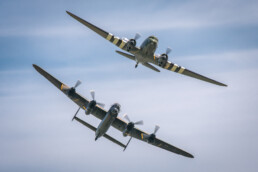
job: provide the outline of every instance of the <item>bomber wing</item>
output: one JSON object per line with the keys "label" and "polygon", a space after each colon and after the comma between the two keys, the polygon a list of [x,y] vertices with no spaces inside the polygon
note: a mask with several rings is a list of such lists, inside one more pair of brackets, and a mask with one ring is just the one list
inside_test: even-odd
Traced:
{"label": "bomber wing", "polygon": [[[65,94],[68,95],[66,91],[64,91],[70,88],[70,87],[65,84],[61,82],[44,70],[38,66],[34,64],[33,63],[33,67],[42,75],[47,79],[61,91]],[[72,97],[70,96],[69,98],[80,107],[85,110],[89,102],[89,100],[88,100],[76,92],[75,93]],[[93,115],[101,120],[104,118],[107,112],[100,106],[96,105],[97,108],[94,108],[94,110],[92,112]]]}
{"label": "bomber wing", "polygon": [[[157,138],[155,138],[153,142],[148,144],[150,144],[153,145],[171,152],[187,157],[192,158],[194,158],[194,156],[187,152],[174,146],[167,143]],[[149,134],[137,128],[133,128],[131,132],[130,136],[137,139],[148,143],[147,139],[144,138],[143,135],[149,135]],[[112,124],[113,127],[121,131],[122,132],[126,129],[127,123],[123,120],[121,118],[117,117],[115,121]]]}
{"label": "bomber wing", "polygon": [[[61,82],[44,70],[38,66],[34,64],[33,63],[33,67],[42,75],[47,79],[61,91],[65,94],[67,95],[67,93],[65,90],[69,89],[70,87]],[[184,151],[165,142],[157,138],[155,138],[154,142],[149,144],[159,147],[168,151],[188,157],[192,158],[194,157],[190,154]],[[84,109],[88,106],[89,100],[88,100],[76,92],[75,92],[72,97],[67,96],[81,108]],[[112,126],[122,132],[126,129],[127,124],[128,123],[123,120],[120,118],[118,116],[112,124]],[[149,134],[136,128],[133,128],[130,135],[134,138],[146,142],[148,141],[143,136],[143,134],[148,135],[150,135]],[[106,116],[107,111],[105,110],[101,107],[97,105],[96,106],[92,112],[92,116],[93,115],[101,120]],[[95,127],[92,126],[84,121],[80,120],[79,118],[75,117],[75,119],[79,122],[83,124],[92,130],[95,130]],[[107,135],[106,134],[106,138],[119,145],[123,147],[127,147],[125,145]]]}
{"label": "bomber wing", "polygon": [[[128,41],[127,37],[122,39],[116,36],[115,36],[111,33],[107,32],[100,28],[81,18],[75,15],[68,11],[66,11],[69,15],[84,25],[90,29],[95,32],[102,37],[106,39],[115,45],[123,50],[127,51],[126,49],[126,45]],[[131,51],[138,51],[139,49],[139,48],[135,46]]]}

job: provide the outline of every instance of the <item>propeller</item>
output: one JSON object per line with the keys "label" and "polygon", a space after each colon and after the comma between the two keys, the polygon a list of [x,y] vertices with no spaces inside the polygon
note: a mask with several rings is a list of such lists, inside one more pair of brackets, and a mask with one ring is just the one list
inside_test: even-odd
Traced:
{"label": "propeller", "polygon": [[[90,90],[91,98],[92,96],[93,101],[97,101],[95,99],[95,91],[94,90]],[[104,108],[105,104],[103,103],[96,102],[96,104]]]}
{"label": "propeller", "polygon": [[141,36],[139,33],[136,33],[134,39],[135,40],[139,39]]}
{"label": "propeller", "polygon": [[[127,125],[127,126],[124,132],[123,133],[124,136],[127,136],[131,131],[134,127],[136,125],[143,125],[143,120],[138,121],[136,122],[132,122],[127,114],[124,114],[123,117],[124,118],[129,122]],[[129,144],[132,138],[132,134],[129,140],[124,149],[124,152],[125,150]]]}
{"label": "propeller", "polygon": [[75,92],[76,87],[78,87],[81,83],[81,81],[79,80],[75,83],[74,87],[68,88],[70,87],[66,88],[62,88],[61,86],[61,89],[67,92],[68,96],[73,96],[76,91]]}
{"label": "propeller", "polygon": [[166,54],[168,55],[172,50],[172,49],[168,47],[166,50]]}
{"label": "propeller", "polygon": [[133,39],[130,39],[127,44],[127,49],[126,47],[127,51],[129,51],[134,47],[136,46],[136,40],[140,38],[142,36],[138,33],[136,33]]}
{"label": "propeller", "polygon": [[152,134],[156,134],[160,127],[157,125],[155,125],[154,133]]}
{"label": "propeller", "polygon": [[131,121],[128,115],[126,114],[124,114],[123,118],[125,118],[128,122],[133,124],[136,125],[143,125],[143,120],[142,120],[135,122],[131,122]]}
{"label": "propeller", "polygon": [[145,139],[149,140],[147,141],[151,143],[155,140],[157,131],[161,128],[157,125],[155,125],[154,132],[153,133],[149,135],[144,133],[142,133],[144,139]]}
{"label": "propeller", "polygon": [[82,81],[78,80],[73,88],[79,87],[78,86],[82,83],[80,82]]}

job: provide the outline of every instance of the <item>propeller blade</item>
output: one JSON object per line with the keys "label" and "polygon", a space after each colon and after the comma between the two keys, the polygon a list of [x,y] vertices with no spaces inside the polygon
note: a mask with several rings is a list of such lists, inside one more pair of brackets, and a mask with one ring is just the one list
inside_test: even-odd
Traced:
{"label": "propeller blade", "polygon": [[76,112],[72,119],[72,121],[73,121],[80,109],[80,106],[79,108]]}
{"label": "propeller blade", "polygon": [[154,134],[156,134],[156,133],[159,129],[160,127],[157,125],[155,125]]}
{"label": "propeller blade", "polygon": [[136,33],[134,39],[136,40],[140,38],[142,36],[138,33]]}
{"label": "propeller blade", "polygon": [[130,119],[127,114],[124,114],[123,118],[124,118],[129,122],[131,122]]}
{"label": "propeller blade", "polygon": [[141,120],[134,123],[136,125],[143,125],[143,120]]}
{"label": "propeller blade", "polygon": [[95,91],[94,90],[90,90],[90,93],[93,100],[95,100]]}
{"label": "propeller blade", "polygon": [[166,50],[166,54],[168,55],[171,51],[172,49],[168,47]]}
{"label": "propeller blade", "polygon": [[97,103],[97,105],[101,106],[103,109],[105,106],[105,104],[103,103]]}
{"label": "propeller blade", "polygon": [[82,81],[78,80],[75,85],[74,88],[78,87],[81,83],[81,82]]}

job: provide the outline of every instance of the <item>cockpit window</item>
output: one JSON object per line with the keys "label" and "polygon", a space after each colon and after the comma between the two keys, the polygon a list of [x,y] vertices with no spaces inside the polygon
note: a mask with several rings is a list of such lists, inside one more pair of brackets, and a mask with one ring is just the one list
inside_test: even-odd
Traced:
{"label": "cockpit window", "polygon": [[158,41],[158,40],[155,36],[152,36],[148,37],[155,40]]}

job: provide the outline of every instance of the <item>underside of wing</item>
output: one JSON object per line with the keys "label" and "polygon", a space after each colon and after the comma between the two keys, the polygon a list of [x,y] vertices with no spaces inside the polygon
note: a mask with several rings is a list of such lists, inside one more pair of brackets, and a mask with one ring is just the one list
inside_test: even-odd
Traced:
{"label": "underside of wing", "polygon": [[193,158],[195,157],[191,154],[185,151],[180,149],[165,142],[161,140],[157,139],[156,140],[155,138],[154,143],[151,144],[161,148],[177,154],[178,154],[186,157]]}
{"label": "underside of wing", "polygon": [[191,71],[187,69],[186,69],[181,73],[184,75],[192,77],[198,79],[211,83],[221,86],[226,86],[227,88],[227,85],[214,80],[204,76]]}
{"label": "underside of wing", "polygon": [[[44,70],[38,66],[34,64],[33,63],[33,67],[43,76],[59,89],[61,91],[66,95],[68,95],[68,93],[67,93],[70,88],[70,87],[61,82]],[[83,109],[88,105],[89,101],[90,100],[88,100],[79,94],[75,92],[73,95],[74,96],[68,96],[70,99],[80,107]]]}
{"label": "underside of wing", "polygon": [[69,15],[81,23],[95,32],[104,38],[106,38],[108,36],[108,32],[107,32],[92,24],[88,22],[73,14],[68,11],[66,11]]}
{"label": "underside of wing", "polygon": [[227,86],[227,85],[222,83],[209,78],[204,76],[191,71],[183,67],[173,63],[169,61],[168,61],[164,67],[165,69],[178,73],[191,77],[207,82],[221,86]]}
{"label": "underside of wing", "polygon": [[[155,140],[151,143],[150,144],[166,150],[177,154],[191,158],[193,158],[193,155],[190,154],[183,150],[169,144],[159,139],[155,138]],[[145,135],[149,135],[149,134],[137,128],[133,128],[130,134],[129,135],[136,139],[143,141],[148,143],[148,139],[143,136]],[[122,132],[126,129],[127,123],[121,119],[117,117],[115,121],[112,124],[112,126]]]}
{"label": "underside of wing", "polygon": [[64,84],[48,73],[44,70],[38,66],[34,64],[33,63],[33,67],[43,76],[48,80],[60,90],[61,90],[61,86],[64,85]]}
{"label": "underside of wing", "polygon": [[[128,41],[129,40],[125,38],[123,39],[122,39],[118,37],[113,35],[114,34],[109,33],[98,27],[94,25],[75,15],[68,11],[66,11],[69,15],[87,27],[101,36],[118,47],[124,50],[126,50],[126,48],[125,48]],[[138,47],[135,46],[134,49],[136,52],[138,49]]]}

